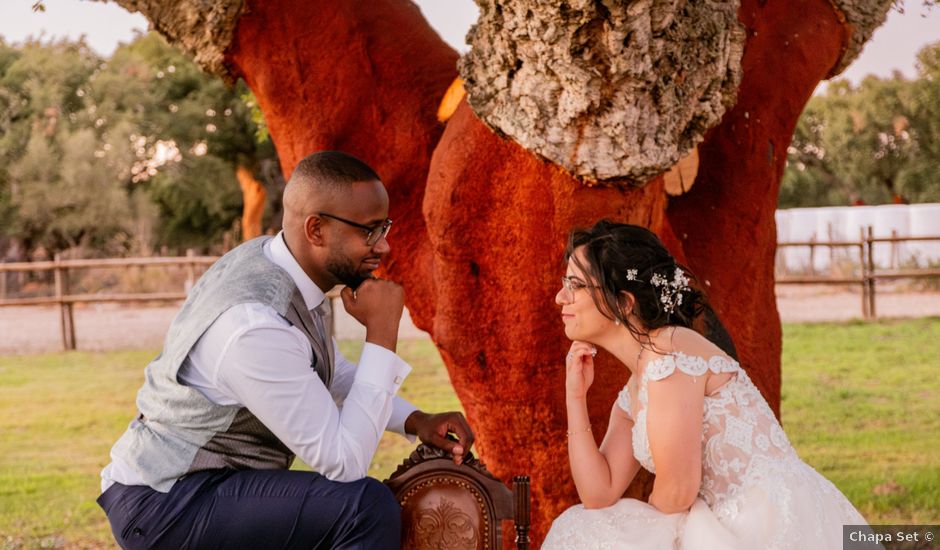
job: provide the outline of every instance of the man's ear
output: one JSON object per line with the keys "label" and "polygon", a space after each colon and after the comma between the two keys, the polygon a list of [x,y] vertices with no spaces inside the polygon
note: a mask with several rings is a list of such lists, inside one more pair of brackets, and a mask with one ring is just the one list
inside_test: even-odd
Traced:
{"label": "man's ear", "polygon": [[325,243],[322,227],[322,218],[317,215],[311,215],[304,219],[303,230],[304,228],[304,237],[307,242],[315,246],[323,246]]}

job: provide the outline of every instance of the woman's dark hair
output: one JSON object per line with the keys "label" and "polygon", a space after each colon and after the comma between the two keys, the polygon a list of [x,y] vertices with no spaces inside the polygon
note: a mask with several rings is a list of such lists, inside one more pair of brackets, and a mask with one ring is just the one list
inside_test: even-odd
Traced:
{"label": "woman's dark hair", "polygon": [[[709,335],[713,327],[709,317],[717,321],[697,280],[690,270],[678,263],[655,234],[642,227],[601,220],[589,229],[575,229],[570,235],[565,254],[565,261],[571,260],[591,280],[587,281],[592,297],[600,312],[612,320],[618,320],[642,343],[649,343],[649,331],[671,325],[686,327],[701,332],[731,355],[735,356],[733,345],[721,325],[717,323],[721,334]],[[689,285],[678,285],[681,301],[676,297],[669,301],[674,307],[667,307],[663,300],[663,285],[654,285],[652,279],[657,276],[670,282],[675,281],[678,268],[688,280]],[[623,309],[623,291],[629,292],[636,298],[632,313],[638,317],[643,326],[639,328],[629,321]],[[574,254],[575,250],[583,247],[583,260]],[[709,327],[703,327],[703,320]]]}

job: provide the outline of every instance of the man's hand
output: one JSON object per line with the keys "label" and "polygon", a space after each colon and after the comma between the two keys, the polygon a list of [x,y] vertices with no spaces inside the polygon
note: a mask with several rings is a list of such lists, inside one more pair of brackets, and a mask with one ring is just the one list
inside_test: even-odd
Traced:
{"label": "man's hand", "polygon": [[404,305],[404,292],[401,286],[391,281],[379,279],[366,279],[354,290],[347,287],[340,292],[345,311],[366,327],[367,332],[366,341],[386,348],[395,352],[397,343],[398,331]]}
{"label": "man's hand", "polygon": [[[450,412],[434,414],[430,414],[419,411],[414,411],[405,421],[405,432],[417,435],[422,442],[427,443],[451,453],[456,464],[460,465],[473,444],[474,435],[462,413],[458,412]],[[448,433],[453,433],[457,438],[457,442],[445,437]]]}

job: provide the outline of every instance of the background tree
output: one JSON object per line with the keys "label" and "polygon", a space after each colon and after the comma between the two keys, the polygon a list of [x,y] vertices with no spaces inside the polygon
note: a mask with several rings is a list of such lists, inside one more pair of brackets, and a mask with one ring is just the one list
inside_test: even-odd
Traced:
{"label": "background tree", "polygon": [[277,190],[282,181],[271,141],[261,132],[250,94],[244,86],[232,89],[200,70],[156,33],[139,37],[130,44],[120,47],[108,61],[97,56],[81,41],[29,42],[16,49],[0,42],[0,215],[0,234],[17,239],[25,250],[52,253],[77,246],[98,254],[146,253],[159,246],[202,248],[233,231],[242,212],[242,195],[236,171],[254,185],[255,217],[265,209],[263,182]]}
{"label": "background tree", "polygon": [[131,79],[134,85],[124,87],[121,95],[102,93],[109,103],[107,107],[128,114],[133,118],[135,133],[127,137],[135,147],[136,160],[131,167],[130,185],[144,188],[159,209],[158,242],[175,248],[204,247],[206,243],[221,242],[223,234],[232,230],[242,211],[242,196],[236,175],[239,166],[253,173],[261,163],[276,158],[270,140],[256,141],[258,130],[250,108],[243,99],[248,93],[244,85],[231,89],[218,79],[205,74],[175,48],[171,47],[155,32],[117,50],[96,86],[103,91],[113,89],[115,84]]}
{"label": "background tree", "polygon": [[71,43],[63,41],[44,46],[36,41],[27,43],[12,62],[7,65],[0,82],[6,99],[5,132],[3,138],[5,176],[8,180],[10,204],[16,212],[8,229],[22,238],[28,251],[40,245],[49,253],[83,244],[106,248],[116,239],[121,240],[120,232],[127,218],[127,198],[104,166],[111,160],[107,152],[98,149],[95,129],[98,118],[90,119],[84,108],[82,86],[94,72],[101,61],[83,42]]}
{"label": "background tree", "polygon": [[916,153],[898,179],[898,190],[902,196],[909,197],[912,202],[940,202],[940,179],[938,175],[940,164],[940,41],[920,50],[918,57],[918,77],[910,84],[908,99],[912,113],[909,131],[916,143]]}
{"label": "background tree", "polygon": [[940,99],[940,81],[937,73],[938,43],[923,48],[918,56],[918,74],[912,81],[896,73],[892,78],[867,77],[856,88],[844,80],[831,83],[824,94],[811,99],[801,117],[788,152],[788,166],[781,185],[780,207],[843,205],[856,203],[877,204],[896,202],[926,202],[940,199],[934,174],[940,158],[937,154],[939,136],[937,132]]}

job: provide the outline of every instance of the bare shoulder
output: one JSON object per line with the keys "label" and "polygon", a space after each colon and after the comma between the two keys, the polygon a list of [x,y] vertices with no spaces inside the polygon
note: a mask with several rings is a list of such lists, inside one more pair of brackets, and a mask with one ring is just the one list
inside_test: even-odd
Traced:
{"label": "bare shoulder", "polygon": [[707,359],[716,355],[726,355],[724,351],[701,334],[692,329],[678,326],[671,326],[662,330],[655,336],[654,343],[658,351],[666,354],[681,353],[687,355],[701,357]]}

